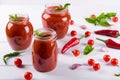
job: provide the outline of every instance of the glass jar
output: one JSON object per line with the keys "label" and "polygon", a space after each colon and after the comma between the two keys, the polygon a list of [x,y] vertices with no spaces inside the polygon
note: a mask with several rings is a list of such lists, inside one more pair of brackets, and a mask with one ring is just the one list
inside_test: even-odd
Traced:
{"label": "glass jar", "polygon": [[69,23],[71,18],[68,8],[63,10],[56,10],[54,9],[60,5],[58,4],[47,4],[45,7],[45,9],[43,13],[42,14],[42,21],[43,27],[47,28],[51,28],[55,30],[57,34],[57,39],[59,39],[64,38],[68,31]]}
{"label": "glass jar", "polygon": [[46,34],[50,36],[48,36],[40,37],[36,35],[34,35],[34,41],[32,47],[32,60],[34,68],[38,71],[43,72],[47,72],[52,70],[56,67],[57,61],[58,49],[56,39],[56,33],[53,29],[47,28],[41,28],[37,30],[43,35],[47,35]]}
{"label": "glass jar", "polygon": [[29,18],[28,15],[22,14],[15,14],[14,17],[16,16],[19,20],[14,20],[14,19],[10,17],[9,20],[9,21],[6,26],[6,33],[7,39],[12,49],[16,51],[22,51],[27,49],[30,45],[32,41],[33,35],[33,27],[30,21],[29,22]]}

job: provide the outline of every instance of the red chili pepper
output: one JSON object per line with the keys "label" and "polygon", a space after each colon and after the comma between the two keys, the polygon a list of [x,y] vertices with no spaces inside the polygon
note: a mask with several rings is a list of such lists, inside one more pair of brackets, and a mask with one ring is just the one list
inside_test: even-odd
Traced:
{"label": "red chili pepper", "polygon": [[99,31],[95,31],[93,32],[100,35],[104,35],[116,38],[116,37],[120,36],[120,34],[118,30],[97,30]]}
{"label": "red chili pepper", "polygon": [[116,49],[120,49],[120,43],[118,43],[114,41],[111,39],[104,40],[102,39],[96,38],[96,39],[101,41],[105,43],[107,47]]}
{"label": "red chili pepper", "polygon": [[83,36],[85,35],[81,36],[80,38],[75,37],[68,41],[63,47],[61,51],[62,54],[64,54],[68,49],[77,45],[80,43],[80,39],[81,39],[86,36]]}

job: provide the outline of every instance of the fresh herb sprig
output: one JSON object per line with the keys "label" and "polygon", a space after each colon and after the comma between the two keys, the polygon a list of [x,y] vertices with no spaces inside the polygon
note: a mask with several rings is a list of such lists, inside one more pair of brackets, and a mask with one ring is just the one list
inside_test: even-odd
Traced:
{"label": "fresh herb sprig", "polygon": [[3,60],[6,65],[7,63],[6,59],[8,58],[17,56],[21,54],[23,52],[14,52],[6,54],[3,56]]}
{"label": "fresh herb sprig", "polygon": [[107,20],[107,19],[111,19],[111,18],[116,16],[116,13],[112,12],[108,13],[104,14],[106,13],[101,13],[100,15],[95,18],[90,17],[92,18],[85,18],[85,20],[89,23],[96,25],[99,25],[107,27],[111,25]]}
{"label": "fresh herb sprig", "polygon": [[90,46],[91,45],[86,45],[84,49],[84,53],[82,54],[87,55],[90,53],[94,50],[94,47]]}
{"label": "fresh herb sprig", "polygon": [[120,74],[113,74],[117,77],[120,77]]}
{"label": "fresh herb sprig", "polygon": [[43,34],[38,31],[40,30],[36,30],[34,31],[35,35],[37,35],[39,37],[47,37],[51,35],[49,34]]}
{"label": "fresh herb sprig", "polygon": [[9,15],[10,19],[11,19],[15,21],[21,21],[19,17],[18,18],[17,14],[13,14],[15,15],[11,14]]}
{"label": "fresh herb sprig", "polygon": [[56,9],[55,7],[55,10],[63,10],[68,8],[68,6],[72,5],[69,3],[67,3],[63,5],[59,5]]}

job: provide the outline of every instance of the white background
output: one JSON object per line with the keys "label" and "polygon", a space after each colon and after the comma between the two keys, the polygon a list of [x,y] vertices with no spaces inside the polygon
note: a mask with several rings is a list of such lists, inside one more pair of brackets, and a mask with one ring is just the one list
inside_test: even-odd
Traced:
{"label": "white background", "polygon": [[[115,29],[120,30],[120,20],[118,23],[114,23],[110,22],[114,26],[108,28],[99,26],[95,26],[86,22],[84,18],[88,17],[92,14],[94,14],[98,15],[103,12],[107,13],[108,12],[116,12],[118,17],[120,17],[120,0],[58,0],[18,0],[0,0],[0,80],[23,80],[24,78],[23,76],[26,71],[31,71],[33,74],[33,80],[120,80],[120,78],[113,75],[116,73],[120,73],[120,67],[116,66],[116,67],[111,66],[109,63],[105,63],[102,59],[103,55],[107,54],[111,55],[112,59],[114,57],[119,59],[119,64],[120,62],[120,50],[113,49],[107,48],[108,51],[104,52],[100,52],[99,48],[104,47],[105,47],[105,44],[101,42],[96,40],[95,38],[100,37],[98,38],[106,39],[110,38],[114,40],[119,43],[120,43],[120,38],[113,38],[104,36],[96,35],[93,32],[94,30],[105,29]],[[26,51],[24,55],[20,56],[17,56],[22,59],[24,67],[22,68],[18,68],[14,66],[13,62],[16,57],[8,59],[8,61],[7,59],[8,65],[4,65],[3,61],[2,60],[2,56],[5,54],[13,51],[10,47],[6,39],[5,30],[6,24],[8,21],[8,15],[12,13],[26,13],[29,15],[31,23],[33,24],[34,29],[40,28],[42,27],[41,16],[42,13],[44,9],[45,4],[50,3],[64,3],[69,2],[72,4],[69,8],[69,10],[71,14],[72,19],[75,21],[75,25],[69,27],[69,30],[65,38],[57,41],[59,49],[58,62],[57,66],[53,71],[44,73],[36,71],[33,67],[32,65],[31,52],[31,46],[28,51]],[[72,38],[70,35],[70,31],[74,29],[78,32],[77,37],[78,37],[84,34],[84,32],[88,30],[92,32],[92,35],[88,38],[85,38],[80,41],[80,44],[70,49],[63,56],[60,52],[60,51],[62,47],[66,42]],[[94,47],[95,47],[94,51],[92,52],[88,55],[87,56],[83,55],[83,51],[84,47],[86,44],[88,39],[94,39],[95,43]],[[86,65],[89,58],[93,58],[96,62],[101,64],[101,69],[98,71],[94,71],[91,67]],[[75,70],[70,70],[69,68],[73,63],[78,63],[84,65]],[[71,51],[75,49],[79,49],[81,51],[81,55],[79,57],[75,57],[73,56]],[[81,29],[79,25],[86,25],[87,29],[85,30]]]}

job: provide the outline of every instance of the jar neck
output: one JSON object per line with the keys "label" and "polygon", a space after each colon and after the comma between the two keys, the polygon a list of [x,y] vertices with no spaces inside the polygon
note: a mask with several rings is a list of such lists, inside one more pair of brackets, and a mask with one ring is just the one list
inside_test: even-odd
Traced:
{"label": "jar neck", "polygon": [[63,10],[58,10],[54,9],[56,8],[61,4],[46,4],[45,7],[45,11],[50,14],[60,14],[64,15],[64,14],[68,13],[68,8],[67,8]]}
{"label": "jar neck", "polygon": [[18,19],[19,20],[12,19],[14,18],[9,17],[9,21],[13,23],[22,23],[28,21],[29,21],[29,16],[26,14],[16,14],[16,15]]}
{"label": "jar neck", "polygon": [[37,40],[43,41],[47,41],[56,40],[57,39],[57,35],[55,31],[53,29],[47,28],[41,28],[36,30],[39,31],[40,34],[45,35],[49,35],[47,36],[41,36],[43,37],[36,35],[34,32],[34,38]]}

